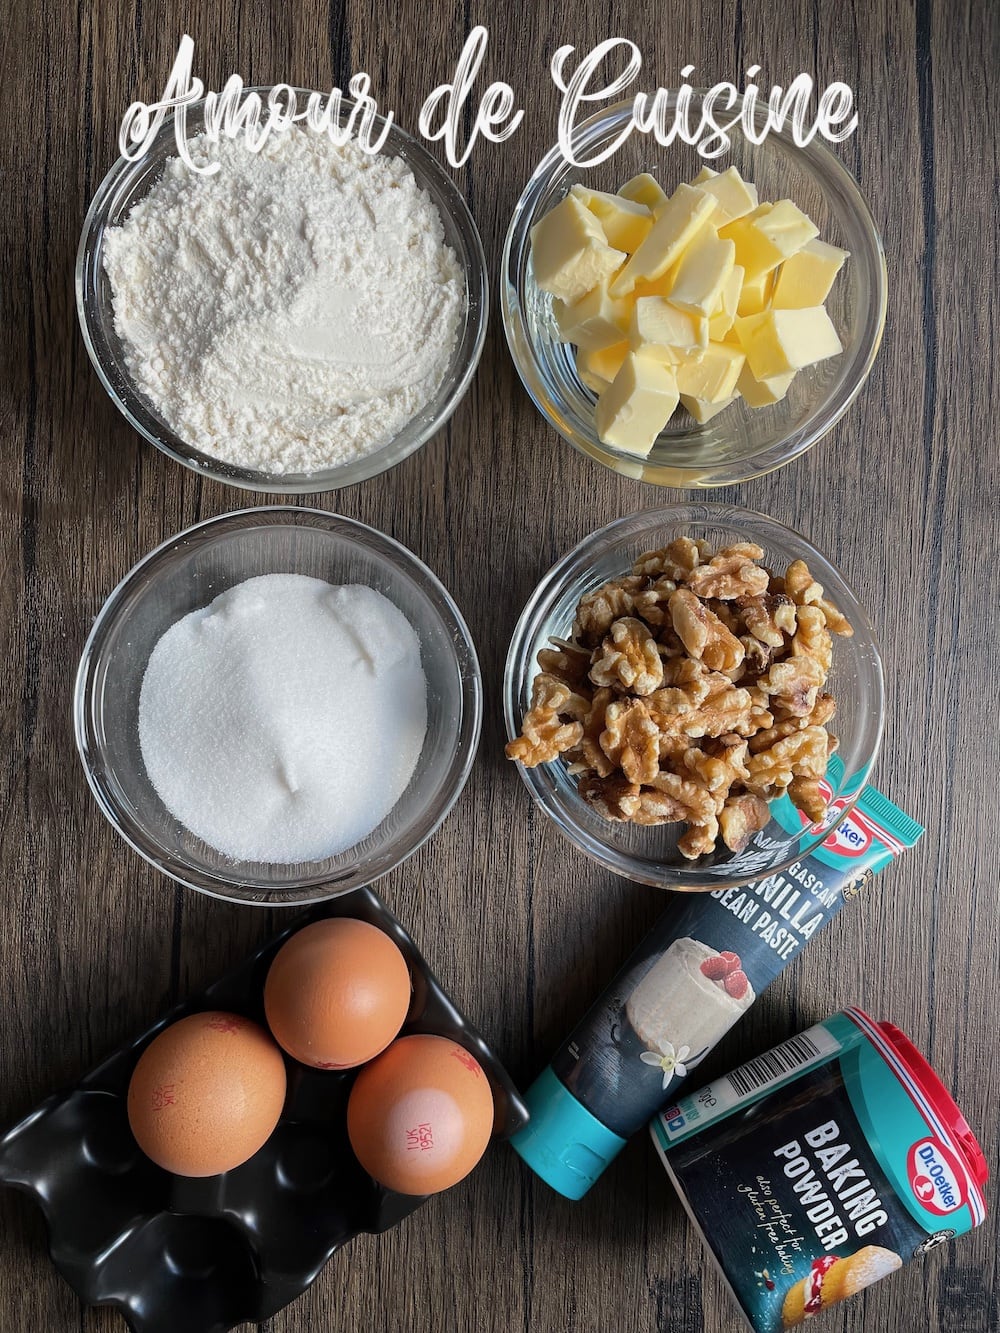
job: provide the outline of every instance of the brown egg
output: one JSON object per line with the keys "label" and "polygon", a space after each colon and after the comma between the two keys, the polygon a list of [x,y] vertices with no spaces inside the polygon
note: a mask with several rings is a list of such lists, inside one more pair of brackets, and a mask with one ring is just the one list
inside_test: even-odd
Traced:
{"label": "brown egg", "polygon": [[162,1168],[181,1176],[202,1177],[230,1170],[246,1161],[263,1145],[276,1126],[283,1107],[286,1085],[284,1060],[276,1045],[260,1026],[241,1016],[212,1010],[183,1018],[160,1033],[143,1052],[130,1079],[127,1103],[129,1123],[141,1150]]}
{"label": "brown egg", "polygon": [[358,1075],[351,1092],[348,1107],[348,1132],[354,1153],[365,1170],[383,1185],[406,1195],[425,1195],[447,1189],[468,1174],[481,1158],[493,1133],[494,1107],[490,1085],[478,1061],[463,1047],[442,1036],[416,1035],[401,1038]]}
{"label": "brown egg", "polygon": [[348,918],[331,918],[312,923],[296,933],[278,950],[267,975],[264,992],[265,1015],[275,1039],[294,1059],[318,1069],[346,1069],[371,1060],[395,1038],[405,1020],[411,997],[410,973],[400,949],[383,931],[365,922]]}

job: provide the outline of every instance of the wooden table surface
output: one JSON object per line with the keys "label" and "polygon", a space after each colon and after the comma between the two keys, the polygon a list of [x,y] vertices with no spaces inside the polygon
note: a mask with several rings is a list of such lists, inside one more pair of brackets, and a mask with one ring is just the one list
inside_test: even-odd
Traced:
{"label": "wooden table surface", "polygon": [[[471,22],[490,24],[487,76],[514,82],[527,120],[506,145],[480,144],[456,178],[472,205],[494,274],[509,214],[535,162],[554,139],[557,105],[547,60],[563,41],[586,49],[608,35],[631,35],[646,55],[643,86],[676,85],[687,61],[710,83],[761,62],[764,84],[806,72],[856,89],[861,128],[839,151],[859,180],[886,239],[891,292],[885,339],[869,384],[833,433],[797,464],[718,497],[766,511],[809,534],[860,591],[880,629],[888,682],[888,727],[876,781],[929,832],[767,992],[703,1070],[708,1076],[851,1002],[900,1025],[934,1061],[996,1164],[1000,1005],[996,793],[998,638],[997,302],[998,9],[987,0],[781,0],[603,4],[582,0],[551,18],[529,6],[447,4],[195,3],[191,0],[40,0],[14,7],[5,25],[2,135],[5,326],[2,465],[3,781],[0,1119],[5,1125],[78,1076],[168,1005],[218,975],[288,915],[226,905],[177,888],[128,850],[95,808],[74,749],[70,706],[74,667],[92,620],[113,584],[159,541],[197,520],[266,500],[199,479],[141,441],[109,401],[87,359],[74,313],[73,262],[84,209],[115,154],[118,123],[128,101],[158,94],[184,30],[196,39],[196,71],[217,89],[229,74],[327,88],[363,68],[407,129],[433,84],[449,76]],[[543,571],[580,538],[619,515],[680,496],[612,475],[560,443],[521,390],[495,313],[480,370],[449,426],[395,471],[335,495],[301,498],[366,521],[408,545],[440,575],[467,616],[482,656],[485,730],[471,782],[438,835],[378,888],[419,938],[443,981],[525,1086],[664,905],[658,892],[616,879],[573,852],[536,811],[502,749],[500,682],[505,648],[519,609]],[[383,1237],[364,1236],[335,1256],[308,1294],[262,1326],[270,1333],[316,1330],[720,1333],[739,1326],[643,1135],[580,1204],[564,1202],[498,1146],[470,1179]],[[998,1328],[997,1210],[982,1228],[828,1315],[824,1329],[971,1332]],[[122,1329],[116,1312],[83,1309],[49,1264],[41,1218],[21,1196],[1,1191],[0,1314],[1,1333]]]}

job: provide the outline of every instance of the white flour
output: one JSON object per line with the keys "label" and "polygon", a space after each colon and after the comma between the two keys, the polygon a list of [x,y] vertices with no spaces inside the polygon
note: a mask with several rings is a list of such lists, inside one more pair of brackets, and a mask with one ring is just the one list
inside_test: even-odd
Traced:
{"label": "white flour", "polygon": [[466,301],[463,277],[454,253],[445,245],[439,212],[400,159],[367,155],[352,144],[337,148],[326,135],[296,128],[271,138],[259,153],[249,152],[241,141],[224,139],[211,150],[222,166],[214,176],[195,175],[175,157],[161,179],[105,239],[105,267],[112,286],[116,327],[137,385],[176,434],[212,457],[272,473],[307,472],[357,459],[383,446],[434,396],[450,362]]}

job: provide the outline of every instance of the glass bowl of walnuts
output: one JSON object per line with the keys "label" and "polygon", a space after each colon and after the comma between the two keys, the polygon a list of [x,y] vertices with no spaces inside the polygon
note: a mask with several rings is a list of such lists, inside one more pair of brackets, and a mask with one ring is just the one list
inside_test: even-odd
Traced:
{"label": "glass bowl of walnuts", "polygon": [[624,517],[586,538],[549,571],[531,596],[514,631],[506,663],[504,697],[507,748],[532,796],[567,839],[599,864],[632,880],[671,890],[710,891],[766,878],[807,857],[850,812],[874,765],[883,731],[884,693],[882,665],[871,623],[845,579],[805,537],[765,515],[723,504],[694,503],[667,506]]}

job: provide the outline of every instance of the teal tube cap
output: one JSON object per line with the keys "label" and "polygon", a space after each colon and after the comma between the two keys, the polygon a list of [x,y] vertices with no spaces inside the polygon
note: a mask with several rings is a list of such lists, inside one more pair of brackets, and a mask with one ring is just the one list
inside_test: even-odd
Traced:
{"label": "teal tube cap", "polygon": [[565,1087],[550,1067],[546,1068],[526,1093],[525,1098],[531,1117],[529,1123],[510,1139],[511,1145],[526,1164],[552,1188],[567,1198],[575,1200],[583,1197],[628,1141],[611,1131],[591,1114]]}

